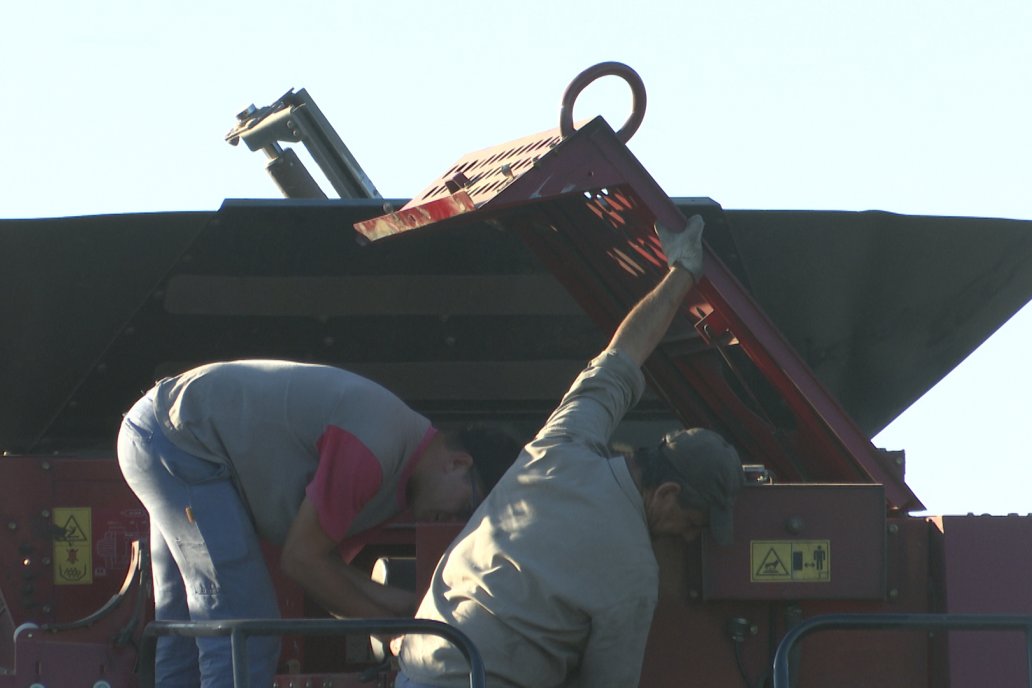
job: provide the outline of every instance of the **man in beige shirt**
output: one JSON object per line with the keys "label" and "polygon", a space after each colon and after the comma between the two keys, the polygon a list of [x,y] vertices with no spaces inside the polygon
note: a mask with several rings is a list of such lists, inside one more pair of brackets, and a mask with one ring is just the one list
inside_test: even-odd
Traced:
{"label": "man in beige shirt", "polygon": [[[529,443],[441,560],[416,616],[452,624],[472,639],[482,655],[491,688],[547,688],[570,686],[626,688],[637,685],[648,632],[658,593],[658,568],[651,544],[655,536],[678,535],[692,541],[708,526],[718,542],[728,543],[732,537],[731,505],[744,480],[736,451],[715,432],[698,428],[671,433],[655,447],[639,449],[632,458],[609,450],[609,438],[625,413],[639,399],[645,383],[640,368],[663,336],[702,268],[702,219],[695,215],[681,233],[670,233],[657,226],[671,268],[659,284],[627,314],[605,351],[588,364],[534,440]],[[468,668],[457,648],[437,637],[408,635],[402,645],[397,688],[445,688],[468,685]]]}

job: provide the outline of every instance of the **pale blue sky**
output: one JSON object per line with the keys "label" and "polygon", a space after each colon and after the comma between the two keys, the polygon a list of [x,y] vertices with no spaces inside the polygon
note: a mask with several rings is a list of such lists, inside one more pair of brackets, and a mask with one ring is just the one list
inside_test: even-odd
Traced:
{"label": "pale blue sky", "polygon": [[[276,197],[259,156],[222,142],[238,111],[250,103],[267,104],[291,87],[308,89],[384,196],[410,197],[466,152],[556,126],[560,94],[574,74],[597,61],[621,60],[639,71],[648,89],[648,113],[630,147],[671,196],[710,196],[728,209],[831,209],[1032,219],[1032,40],[1032,1],[869,1],[579,2],[258,2],[54,1],[5,5],[0,11],[5,36],[0,46],[0,122],[5,160],[0,169],[0,218],[218,208],[224,198]],[[908,482],[934,513],[1032,513],[1032,431],[1030,425],[1032,306],[1028,308],[876,439],[878,446],[908,450]],[[608,78],[590,88],[578,103],[577,117],[604,114],[617,127],[626,117],[629,98],[621,82]]]}

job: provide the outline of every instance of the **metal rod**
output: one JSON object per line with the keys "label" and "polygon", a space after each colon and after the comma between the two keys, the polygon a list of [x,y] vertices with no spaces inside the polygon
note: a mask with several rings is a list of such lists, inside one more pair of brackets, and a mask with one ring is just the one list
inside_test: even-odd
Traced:
{"label": "metal rod", "polygon": [[816,631],[840,630],[886,630],[907,628],[930,630],[953,629],[982,630],[1021,630],[1025,632],[1029,685],[1032,688],[1032,616],[979,614],[843,614],[817,616],[804,621],[786,633],[777,648],[773,665],[774,688],[791,688],[789,656],[796,642]]}
{"label": "metal rod", "polygon": [[214,621],[154,621],[144,629],[141,662],[148,666],[153,666],[157,637],[165,635],[189,637],[210,637],[229,636],[232,648],[234,680],[234,688],[248,688],[249,680],[246,668],[246,638],[256,635],[346,635],[352,633],[397,635],[404,634],[423,634],[436,635],[453,643],[462,653],[470,668],[470,688],[486,688],[486,672],[481,655],[467,635],[453,627],[437,621],[418,619],[249,619]]}
{"label": "metal rod", "polygon": [[241,631],[239,627],[235,627],[231,630],[230,637],[232,660],[233,681],[235,688],[250,688],[250,677],[248,667],[246,642],[247,636]]}

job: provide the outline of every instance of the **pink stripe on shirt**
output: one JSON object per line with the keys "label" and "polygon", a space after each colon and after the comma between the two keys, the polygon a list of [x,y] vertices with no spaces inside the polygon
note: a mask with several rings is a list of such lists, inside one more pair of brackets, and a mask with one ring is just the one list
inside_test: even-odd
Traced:
{"label": "pink stripe on shirt", "polygon": [[[315,475],[306,489],[306,496],[315,507],[320,525],[329,538],[339,543],[342,555],[346,560],[352,559],[366,542],[385,525],[399,520],[396,516],[388,519],[373,528],[345,539],[356,517],[383,486],[384,478],[380,462],[369,448],[354,435],[337,426],[329,425],[318,441],[319,462]],[[400,513],[408,509],[407,484],[416,466],[423,457],[427,446],[437,433],[436,428],[430,427],[405,465],[397,484],[396,502]]]}
{"label": "pink stripe on shirt", "polygon": [[339,543],[346,535],[353,521],[366,503],[377,493],[383,481],[382,468],[376,457],[356,436],[337,426],[330,425],[326,429],[316,444],[319,454],[319,463],[313,479],[306,489],[306,495],[315,507],[320,523],[327,536]]}

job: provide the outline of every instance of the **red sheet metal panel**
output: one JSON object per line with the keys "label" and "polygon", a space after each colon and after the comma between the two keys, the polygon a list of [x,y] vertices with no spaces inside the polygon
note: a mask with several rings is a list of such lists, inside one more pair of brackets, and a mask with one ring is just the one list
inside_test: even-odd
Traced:
{"label": "red sheet metal panel", "polygon": [[[668,401],[686,424],[710,426],[728,435],[750,461],[771,467],[782,481],[883,483],[890,508],[911,510],[922,506],[894,466],[885,461],[817,380],[726,267],[707,248],[706,275],[689,296],[667,339],[644,367],[654,388]],[[682,227],[686,218],[600,117],[548,149],[553,132],[467,156],[406,208],[415,208],[460,186],[459,174],[470,181],[465,187],[479,210],[461,217],[475,216],[516,231],[594,319],[607,331],[612,331],[629,308],[656,283],[665,269],[665,260],[652,228],[656,221],[671,227]],[[776,409],[764,407],[751,386],[758,375],[760,384],[774,388],[780,400]],[[496,170],[505,179],[481,186],[481,169]],[[713,218],[721,213],[713,202],[702,202],[698,211]]]}
{"label": "red sheet metal panel", "polygon": [[[648,643],[641,684],[642,688],[676,688],[687,684],[703,686],[766,686],[773,653],[786,632],[805,618],[828,613],[917,613],[936,611],[933,601],[941,599],[934,574],[937,568],[929,545],[937,530],[921,518],[889,518],[886,540],[886,596],[879,600],[812,599],[792,600],[703,600],[704,553],[698,549],[675,541],[657,544],[661,589]],[[839,688],[927,688],[947,685],[934,671],[942,653],[936,649],[936,639],[923,632],[837,632],[814,634],[800,644],[793,670],[800,688],[834,687]],[[739,640],[731,638],[737,628]]]}
{"label": "red sheet metal panel", "polygon": [[146,514],[124,482],[114,459],[46,456],[7,456],[0,458],[0,552],[0,581],[15,624],[68,622],[85,616],[102,606],[119,589],[130,561],[132,540],[149,535]]}
{"label": "red sheet metal panel", "polygon": [[[891,519],[887,526],[881,512],[876,518],[885,533],[882,564],[887,574],[878,573],[885,594],[876,599],[834,599],[834,590],[828,598],[704,600],[705,577],[714,574],[707,549],[672,537],[655,542],[660,571],[660,593],[648,639],[641,681],[642,688],[679,688],[687,683],[703,686],[761,686],[777,644],[791,626],[807,617],[835,612],[916,613],[935,611],[934,601],[940,599],[929,538],[938,531],[925,520],[910,518]],[[802,643],[797,667],[800,687],[835,686],[846,688],[909,688],[944,685],[933,671],[942,657],[935,640],[926,633],[905,632],[819,633]],[[773,502],[783,505],[800,504],[803,509],[819,507],[824,520],[836,519],[825,511],[828,488],[854,490],[854,495],[844,497],[840,518],[862,518],[879,505],[877,486],[806,486],[788,486],[776,496],[753,499],[757,506]],[[462,524],[420,524],[416,530],[418,590],[425,590],[438,560]],[[748,517],[736,523],[736,539],[747,538],[748,531],[763,534],[782,523],[754,524]],[[812,489],[812,494],[793,501],[793,492]],[[741,631],[740,641],[732,640],[732,626],[736,622]],[[819,523],[812,528],[837,527]]]}
{"label": "red sheet metal panel", "polygon": [[131,688],[137,685],[136,652],[144,625],[150,618],[150,607],[146,604],[150,587],[150,564],[145,551],[136,543],[130,547],[130,560],[120,587],[103,608],[96,610],[87,618],[68,623],[42,626],[24,622],[10,637],[11,647],[5,650],[0,669],[0,688],[31,685],[86,685]]}
{"label": "red sheet metal panel", "polygon": [[22,688],[26,686],[93,686],[117,688],[134,688],[139,684],[136,672],[136,648],[129,644],[115,646],[98,632],[90,633],[79,632],[74,639],[55,636],[37,630],[24,632],[17,637],[17,656],[10,675],[0,675],[0,688]]}
{"label": "red sheet metal panel", "polygon": [[[1032,568],[1032,516],[968,516],[943,516],[943,572],[946,588],[946,611],[951,613],[1006,614],[1032,615],[1032,587],[1029,583],[1029,573]],[[981,688],[985,686],[1029,686],[1025,641],[1021,632],[999,632],[953,631],[948,636],[950,687],[955,688]]]}
{"label": "red sheet metal panel", "polygon": [[[937,636],[921,631],[851,631],[814,634],[800,643],[795,672],[800,688],[832,686],[839,688],[929,688],[949,685],[940,669],[943,659]],[[941,598],[936,576],[938,565],[930,544],[938,534],[938,530],[923,518],[891,518],[887,523],[886,554],[887,575],[885,599],[880,601],[808,600],[783,606],[785,625],[778,629],[779,637],[799,620],[830,613],[902,614],[941,611],[935,606]]]}
{"label": "red sheet metal panel", "polygon": [[883,488],[877,485],[810,485],[762,485],[745,489],[735,504],[735,543],[729,547],[720,547],[707,538],[703,543],[703,599],[772,600],[834,599],[883,600],[886,596],[886,532]]}

